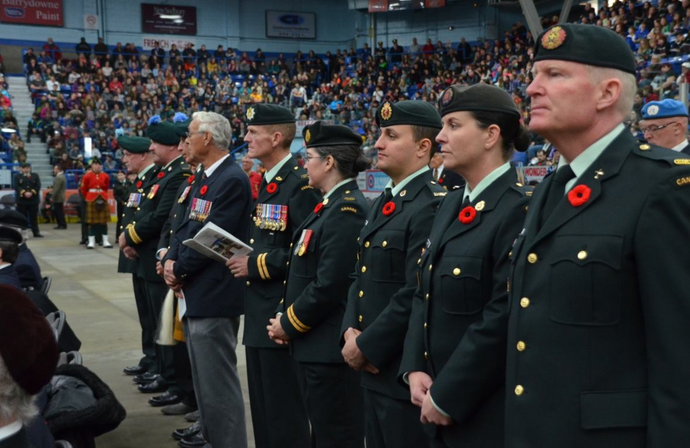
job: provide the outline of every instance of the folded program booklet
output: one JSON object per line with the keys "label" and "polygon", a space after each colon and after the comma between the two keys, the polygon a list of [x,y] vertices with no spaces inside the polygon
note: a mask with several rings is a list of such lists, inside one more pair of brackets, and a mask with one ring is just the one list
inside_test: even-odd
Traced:
{"label": "folded program booklet", "polygon": [[183,244],[210,258],[223,263],[234,256],[248,255],[253,249],[249,246],[231,234],[209,221],[192,239],[185,240]]}

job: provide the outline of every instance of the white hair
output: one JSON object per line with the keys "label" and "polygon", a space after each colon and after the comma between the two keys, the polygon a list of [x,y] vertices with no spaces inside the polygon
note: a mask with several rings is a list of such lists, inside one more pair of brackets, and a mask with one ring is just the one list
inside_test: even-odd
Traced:
{"label": "white hair", "polygon": [[229,150],[230,148],[232,133],[231,125],[227,119],[221,115],[213,112],[195,112],[192,116],[193,120],[199,121],[199,132],[210,132],[215,146],[223,150]]}
{"label": "white hair", "polygon": [[621,93],[616,106],[616,111],[623,117],[627,118],[633,109],[635,95],[637,91],[637,83],[634,75],[618,69],[592,66],[588,66],[590,78],[593,83],[598,83],[604,80],[614,78],[619,80],[622,84]]}
{"label": "white hair", "polygon": [[38,414],[38,409],[34,403],[35,397],[27,393],[11,376],[1,356],[0,358],[0,421],[10,422],[17,420],[23,424],[28,423],[32,418]]}

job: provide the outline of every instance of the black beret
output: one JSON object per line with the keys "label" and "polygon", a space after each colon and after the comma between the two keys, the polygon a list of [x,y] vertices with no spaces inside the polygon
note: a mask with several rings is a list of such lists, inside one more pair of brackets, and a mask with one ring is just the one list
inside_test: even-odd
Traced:
{"label": "black beret", "polygon": [[11,227],[4,226],[0,226],[0,241],[12,242],[18,245],[22,243],[23,237],[21,233],[17,230]]}
{"label": "black beret", "polygon": [[23,229],[28,228],[28,221],[25,215],[22,214],[15,210],[7,209],[0,209],[0,225],[8,225],[23,228]]}
{"label": "black beret", "polygon": [[534,55],[534,61],[547,60],[559,60],[570,61],[600,67],[617,69],[632,74],[636,74],[636,63],[634,55],[627,43],[622,37],[607,28],[590,25],[568,24],[560,24],[551,27],[544,31],[537,40]]}
{"label": "black beret", "polygon": [[0,355],[10,375],[15,382],[30,395],[36,395],[51,379],[57,366],[59,356],[59,352],[54,333],[43,314],[26,294],[14,287],[6,285],[0,285]]}
{"label": "black beret", "polygon": [[272,104],[259,103],[248,107],[246,113],[247,125],[269,125],[291,123],[295,123],[295,118],[290,109],[280,106]]}
{"label": "black beret", "polygon": [[376,122],[379,127],[385,127],[399,125],[411,125],[442,129],[441,117],[439,113],[431,103],[420,101],[407,100],[396,103],[384,102],[382,106],[377,109],[375,118]]}
{"label": "black beret", "polygon": [[171,146],[179,144],[179,137],[177,131],[177,126],[173,123],[166,121],[162,121],[149,125],[146,132],[148,137],[155,142],[164,145]]}
{"label": "black beret", "polygon": [[102,165],[102,164],[101,160],[97,157],[93,157],[92,159],[91,157],[89,164],[92,165],[97,164]]}
{"label": "black beret", "polygon": [[341,125],[332,125],[326,124],[320,121],[318,121],[310,125],[304,127],[303,132],[303,136],[306,147],[315,147],[345,145],[355,145],[359,146],[363,143],[362,136],[348,127]]}
{"label": "black beret", "polygon": [[25,168],[29,167],[30,169],[31,165],[31,164],[27,162],[25,162],[21,164],[21,168]]}
{"label": "black beret", "polygon": [[458,111],[485,112],[496,112],[515,115],[518,120],[521,115],[510,95],[504,90],[500,88],[485,84],[479,83],[472,86],[467,86],[453,85],[444,91],[439,101],[439,108],[442,116]]}
{"label": "black beret", "polygon": [[118,140],[119,146],[124,150],[126,150],[131,153],[135,153],[140,154],[149,152],[150,145],[151,143],[150,139],[142,137],[137,137],[121,136]]}

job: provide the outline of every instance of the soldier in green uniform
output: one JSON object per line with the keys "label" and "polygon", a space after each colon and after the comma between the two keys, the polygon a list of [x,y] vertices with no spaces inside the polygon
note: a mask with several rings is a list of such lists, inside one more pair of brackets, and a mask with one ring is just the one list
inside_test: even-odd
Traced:
{"label": "soldier in green uniform", "polygon": [[31,228],[34,237],[38,238],[42,237],[38,225],[38,208],[40,201],[40,196],[41,184],[39,175],[31,172],[31,167],[29,163],[23,163],[21,166],[21,172],[15,176],[15,194],[17,206],[17,211],[26,216]]}
{"label": "soldier in green uniform", "polygon": [[511,252],[510,305],[507,352],[506,447],[604,448],[687,447],[689,443],[690,375],[690,299],[687,282],[690,252],[679,247],[686,240],[690,222],[690,158],[684,154],[635,141],[623,124],[631,112],[636,86],[636,61],[625,40],[604,27],[564,24],[549,28],[537,39],[533,80],[528,89],[532,107],[530,129],[552,142],[561,155],[558,169],[536,188],[523,229]]}
{"label": "soldier in green uniform", "polygon": [[325,194],[311,214],[294,233],[290,251],[287,284],[284,288],[284,298],[279,307],[280,317],[270,320],[269,336],[280,344],[289,344],[311,425],[316,447],[364,447],[364,423],[360,374],[352,370],[343,360],[339,347],[340,331],[350,283],[349,275],[356,261],[358,245],[356,240],[368,212],[368,205],[357,185],[356,176],[371,164],[361,151],[362,137],[346,126],[332,125],[317,122],[304,128],[303,135],[306,146],[305,167],[309,175],[309,184]]}
{"label": "soldier in green uniform", "polygon": [[286,346],[276,344],[268,336],[266,327],[275,313],[281,299],[287,270],[291,239],[294,232],[311,213],[318,201],[318,195],[308,183],[307,173],[298,166],[289,149],[296,132],[294,115],[287,109],[276,105],[258,104],[248,107],[246,114],[248,127],[245,140],[248,144],[247,157],[259,159],[267,169],[253,213],[249,243],[255,249],[250,256],[237,257],[228,261],[228,266],[235,277],[246,278],[245,322],[243,343],[246,347],[251,412],[257,448],[293,446],[309,446],[310,442],[308,419],[290,356]]}
{"label": "soldier in green uniform", "polygon": [[[156,272],[156,254],[161,231],[177,198],[176,193],[179,187],[192,173],[178,151],[179,138],[174,123],[160,121],[160,117],[155,116],[150,119],[147,134],[151,141],[150,151],[153,155],[153,162],[159,167],[153,183],[145,192],[139,205],[135,210],[132,222],[127,225],[119,238],[120,248],[131,247],[135,249],[138,255],[137,274],[144,283],[150,316],[154,319],[150,324],[156,329],[163,301],[168,289],[164,281]],[[146,393],[161,392],[166,390],[174,380],[174,363],[171,346],[163,346],[155,344],[158,377],[149,383],[139,385],[139,391]]]}
{"label": "soldier in green uniform", "polygon": [[[142,375],[146,378],[140,381],[145,383],[152,381],[157,371],[156,355],[154,342],[155,338],[155,327],[151,325],[155,318],[150,315],[147,303],[144,281],[137,275],[139,259],[136,249],[127,245],[119,254],[118,273],[132,273],[133,289],[140,323],[142,330],[142,349],[144,356],[137,365],[125,368],[124,373],[130,375]],[[134,215],[141,202],[145,192],[156,180],[157,169],[153,161],[153,156],[149,151],[150,143],[149,138],[121,136],[118,141],[124,152],[123,161],[129,172],[137,175],[137,179],[131,186],[121,219],[121,232],[132,223]]]}
{"label": "soldier in green uniform", "polygon": [[515,149],[524,152],[529,144],[529,134],[520,124],[520,114],[508,93],[494,86],[477,84],[470,87],[452,86],[444,92],[439,103],[444,127],[436,139],[441,145],[445,168],[461,175],[467,182],[466,186],[449,193],[440,204],[427,244],[421,255],[420,285],[417,289],[400,372],[404,380],[409,383],[412,402],[422,408],[421,417],[434,447],[504,447],[505,348],[508,298],[506,286],[509,268],[509,252],[515,238],[522,229],[531,191],[518,183],[516,171],[509,162]]}
{"label": "soldier in green uniform", "polygon": [[410,402],[409,393],[397,383],[397,377],[416,286],[419,255],[427,240],[438,204],[447,192],[433,180],[428,164],[438,146],[435,139],[442,125],[438,111],[429,103],[418,101],[405,101],[395,104],[386,102],[376,111],[376,121],[381,129],[381,136],[376,143],[379,160],[379,168],[391,177],[385,192],[373,203],[359,237],[360,254],[355,273],[355,278],[348,295],[348,303],[341,330],[342,355],[354,370],[363,370],[362,383],[364,390],[367,447],[377,448],[410,446],[424,447],[430,444],[423,431],[419,416],[419,409]]}

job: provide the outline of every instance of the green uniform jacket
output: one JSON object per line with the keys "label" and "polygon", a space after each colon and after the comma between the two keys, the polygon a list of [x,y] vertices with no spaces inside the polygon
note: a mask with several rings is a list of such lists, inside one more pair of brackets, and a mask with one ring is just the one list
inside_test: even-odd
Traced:
{"label": "green uniform jacket", "polygon": [[[262,184],[252,216],[253,222],[251,226],[249,243],[254,249],[249,257],[248,266],[249,275],[246,283],[247,287],[245,310],[244,344],[251,347],[264,348],[285,348],[270,340],[266,328],[270,318],[274,317],[283,293],[283,288],[287,272],[288,255],[293,233],[312,212],[319,199],[317,192],[308,185],[308,178],[305,170],[299,167],[293,157],[284,165],[269,184]],[[287,206],[287,217],[283,231],[265,220],[262,225],[262,204],[269,204]],[[277,187],[271,194],[267,189],[269,185]]]}
{"label": "green uniform jacket", "polygon": [[591,192],[583,205],[573,206],[566,194],[540,230],[539,218],[552,178],[548,178],[536,189],[523,231],[512,250],[508,341],[506,405],[506,447],[608,448],[613,447],[640,448],[645,447],[684,448],[690,445],[690,298],[687,281],[690,257],[686,244],[690,222],[690,161],[686,155],[640,143],[624,130],[580,177],[571,193],[583,184]]}
{"label": "green uniform jacket", "polygon": [[[120,230],[122,231],[131,224],[139,205],[127,206],[129,195],[135,193],[143,195],[139,203],[144,202],[144,197],[145,193],[157,180],[156,176],[158,172],[158,167],[154,166],[140,179],[138,179],[130,185],[127,198],[126,198],[121,219]],[[118,273],[130,273],[135,274],[138,270],[138,259],[129,260],[126,256],[120,250],[118,264]]]}
{"label": "green uniform jacket", "polygon": [[[509,273],[509,252],[515,239],[523,227],[531,190],[518,184],[515,169],[510,169],[483,191],[470,204],[477,212],[470,223],[461,223],[459,218],[463,205],[464,188],[449,193],[439,206],[426,248],[421,258],[420,283],[416,293],[400,371],[401,377],[405,372],[420,371],[428,373],[433,380],[431,395],[437,405],[453,418],[454,425],[439,428],[446,444],[451,447],[503,447],[505,365],[508,306],[507,280]],[[437,428],[429,424],[425,429],[430,432]]]}
{"label": "green uniform jacket", "polygon": [[364,355],[380,372],[376,375],[366,372],[362,373],[362,385],[393,398],[409,400],[409,393],[396,382],[412,306],[412,298],[416,288],[419,255],[427,240],[439,202],[448,193],[434,181],[430,172],[425,172],[412,180],[392,201],[396,205],[393,213],[386,217],[382,212],[384,194],[373,203],[359,238],[360,255],[355,270],[354,281],[349,291],[347,308],[341,329],[341,335],[350,327],[361,330],[362,334],[357,339],[357,345]]}
{"label": "green uniform jacket", "polygon": [[[28,177],[22,173],[18,173],[15,177],[15,186],[16,200],[17,204],[25,205],[36,204],[40,203],[40,196],[41,184],[39,175],[35,173],[29,173]],[[24,192],[31,192],[32,194],[31,198],[24,198]]]}
{"label": "green uniform jacket", "polygon": [[189,167],[184,161],[182,157],[178,157],[164,170],[160,168],[154,178],[154,182],[148,186],[140,203],[135,212],[131,223],[125,226],[124,234],[128,244],[136,249],[139,255],[136,275],[148,281],[162,281],[161,277],[156,273],[156,254],[162,229],[168,217],[173,206],[177,201],[176,193],[179,187],[191,174]]}
{"label": "green uniform jacket", "polygon": [[[351,283],[350,274],[354,269],[358,247],[357,238],[364,223],[368,208],[368,203],[358,188],[355,180],[341,186],[329,196],[320,213],[312,213],[294,233],[289,256],[290,263],[284,294],[285,299],[280,306],[282,327],[291,339],[290,347],[294,359],[299,362],[344,363],[339,343],[342,320],[346,305],[348,289]],[[313,232],[306,246],[300,251],[300,242],[304,229]]]}

